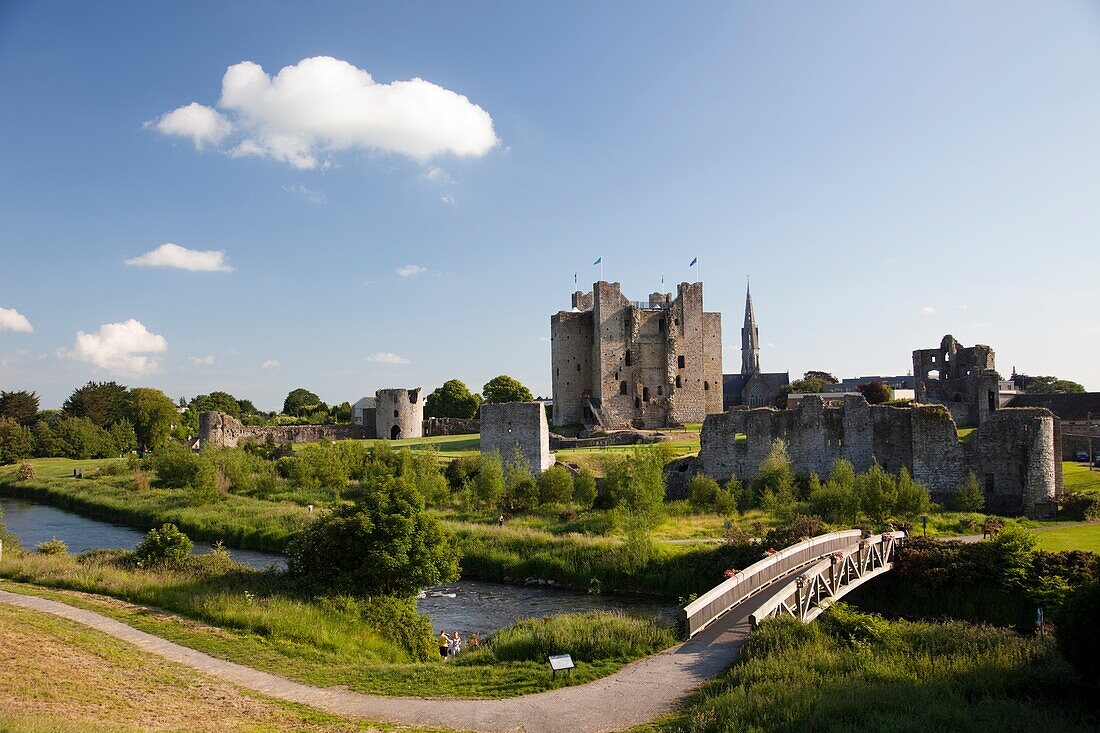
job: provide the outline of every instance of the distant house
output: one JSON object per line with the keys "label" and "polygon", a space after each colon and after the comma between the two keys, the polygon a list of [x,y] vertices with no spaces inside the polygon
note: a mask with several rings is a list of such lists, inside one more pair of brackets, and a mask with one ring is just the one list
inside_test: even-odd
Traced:
{"label": "distant house", "polygon": [[857,391],[859,386],[874,381],[879,381],[895,391],[902,390],[915,390],[915,378],[911,375],[903,375],[901,376],[865,376],[854,378],[847,378],[842,380],[837,384],[827,384],[822,387],[822,393],[849,393]]}
{"label": "distant house", "polygon": [[352,405],[351,418],[352,424],[362,426],[364,425],[371,426],[375,425],[376,409],[376,398],[371,396],[365,396]]}

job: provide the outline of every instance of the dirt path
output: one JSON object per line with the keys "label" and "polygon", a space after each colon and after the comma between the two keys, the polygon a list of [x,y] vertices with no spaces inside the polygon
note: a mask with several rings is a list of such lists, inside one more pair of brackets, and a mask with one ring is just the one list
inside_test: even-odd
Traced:
{"label": "dirt path", "polygon": [[[599,733],[633,727],[672,711],[687,693],[731,665],[749,633],[748,614],[772,595],[768,592],[723,617],[686,643],[630,664],[610,676],[586,684],[501,700],[446,700],[368,695],[337,688],[317,688],[213,657],[138,630],[104,616],[47,599],[0,590],[0,602],[61,616],[131,643],[149,652],[275,698],[303,704],[337,715],[418,726],[473,730],[488,733]],[[773,593],[784,585],[777,583]]]}

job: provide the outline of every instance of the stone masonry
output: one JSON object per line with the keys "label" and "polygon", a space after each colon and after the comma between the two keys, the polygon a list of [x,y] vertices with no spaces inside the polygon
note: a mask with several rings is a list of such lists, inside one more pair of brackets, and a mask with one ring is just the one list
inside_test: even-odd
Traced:
{"label": "stone masonry", "polygon": [[379,438],[388,439],[416,438],[423,437],[423,423],[424,401],[420,397],[421,387],[413,389],[394,388],[377,390],[376,395],[376,434]]}
{"label": "stone masonry", "polygon": [[705,416],[723,410],[721,314],[703,312],[702,283],[680,283],[675,299],[670,293],[651,293],[647,302],[630,302],[622,295],[620,283],[598,282],[590,293],[575,292],[572,297],[573,309],[551,316],[553,407],[553,423],[560,426],[574,424],[598,425],[605,428],[658,428],[702,421]]}
{"label": "stone masonry", "polygon": [[201,445],[210,445],[233,448],[243,443],[266,443],[269,439],[276,444],[294,444],[347,439],[366,439],[375,437],[374,426],[362,426],[345,424],[329,425],[249,426],[226,414],[218,412],[202,412],[200,416],[199,436]]}
{"label": "stone masonry", "polygon": [[518,448],[534,473],[540,473],[553,465],[554,459],[549,449],[549,429],[543,404],[536,402],[514,402],[510,403],[486,403],[481,406],[481,424],[480,447],[482,453],[497,451],[505,463],[510,461]]}
{"label": "stone masonry", "polygon": [[945,335],[938,348],[917,350],[913,351],[913,372],[915,380],[915,401],[919,403],[938,403],[947,407],[959,426],[981,425],[999,406],[999,382],[995,369],[995,355],[992,348],[981,344],[964,348],[950,335]]}
{"label": "stone masonry", "polygon": [[1061,487],[1060,438],[1056,417],[1045,408],[1006,408],[990,413],[965,442],[958,438],[956,423],[949,411],[940,405],[915,405],[911,407],[870,406],[861,395],[848,395],[840,405],[823,403],[819,397],[809,396],[793,409],[735,409],[723,414],[708,416],[702,429],[699,459],[702,472],[722,482],[735,475],[744,482],[753,479],[776,438],[786,441],[795,473],[814,472],[825,478],[838,458],[850,460],[858,472],[867,470],[875,460],[889,472],[896,473],[903,467],[928,488],[935,502],[949,502],[969,473],[975,473],[985,493],[987,511],[1038,515],[1049,514]]}

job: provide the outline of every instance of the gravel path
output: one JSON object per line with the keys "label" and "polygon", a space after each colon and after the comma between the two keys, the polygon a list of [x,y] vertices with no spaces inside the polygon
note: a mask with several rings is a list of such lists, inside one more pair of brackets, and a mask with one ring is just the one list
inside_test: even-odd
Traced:
{"label": "gravel path", "polygon": [[501,700],[432,699],[368,695],[337,688],[317,688],[217,658],[145,633],[102,615],[43,598],[0,590],[0,602],[57,615],[132,643],[146,651],[269,696],[310,706],[340,716],[410,725],[480,731],[486,733],[599,733],[633,727],[672,711],[685,695],[732,664],[749,633],[749,614],[785,584],[781,583],[726,615],[686,643],[627,665],[610,676],[586,684]]}

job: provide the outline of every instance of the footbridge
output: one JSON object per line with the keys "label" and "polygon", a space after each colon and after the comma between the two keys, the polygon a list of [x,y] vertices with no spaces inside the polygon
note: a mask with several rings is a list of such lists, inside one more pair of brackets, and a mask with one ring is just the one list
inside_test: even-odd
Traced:
{"label": "footbridge", "polygon": [[770,554],[747,568],[738,572],[685,607],[683,614],[689,638],[694,636],[720,618],[733,611],[742,611],[754,625],[767,618],[788,615],[809,623],[824,610],[826,601],[837,600],[865,582],[892,569],[899,545],[906,535],[902,532],[880,534],[864,538],[860,530],[846,530],[810,538]]}

